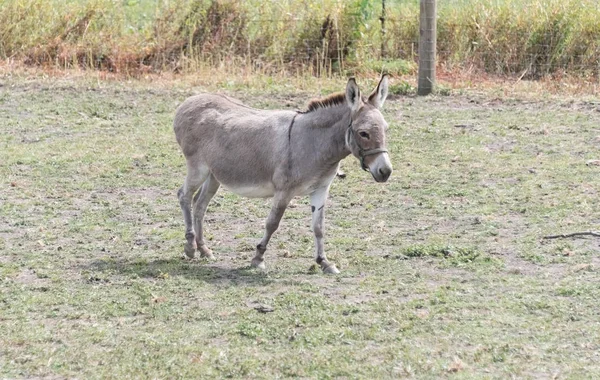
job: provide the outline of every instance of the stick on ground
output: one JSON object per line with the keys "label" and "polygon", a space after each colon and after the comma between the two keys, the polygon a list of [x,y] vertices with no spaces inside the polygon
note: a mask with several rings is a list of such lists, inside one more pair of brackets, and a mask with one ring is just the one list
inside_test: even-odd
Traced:
{"label": "stick on ground", "polygon": [[550,239],[567,238],[583,236],[591,236],[600,237],[600,233],[598,232],[586,231],[588,232],[576,232],[568,234],[564,234],[554,235],[544,236],[543,239]]}

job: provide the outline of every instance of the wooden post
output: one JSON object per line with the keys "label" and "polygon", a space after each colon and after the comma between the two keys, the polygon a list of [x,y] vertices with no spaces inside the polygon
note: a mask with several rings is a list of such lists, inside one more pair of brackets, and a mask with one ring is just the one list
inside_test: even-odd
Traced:
{"label": "wooden post", "polygon": [[386,11],[386,7],[385,0],[382,0],[382,11],[380,19],[381,23],[381,58],[382,60],[386,58],[385,44],[386,42],[386,31],[385,27]]}
{"label": "wooden post", "polygon": [[419,49],[418,89],[417,95],[429,95],[433,90],[435,85],[436,67],[436,18],[437,14],[436,7],[436,0],[420,0],[420,26]]}

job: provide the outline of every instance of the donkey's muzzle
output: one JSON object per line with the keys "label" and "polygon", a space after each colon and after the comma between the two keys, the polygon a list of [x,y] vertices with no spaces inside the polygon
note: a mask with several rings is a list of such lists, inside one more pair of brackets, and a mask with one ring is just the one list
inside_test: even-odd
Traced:
{"label": "donkey's muzzle", "polygon": [[374,177],[377,182],[386,182],[389,178],[392,172],[392,169],[390,168],[380,168],[377,173],[378,175]]}
{"label": "donkey's muzzle", "polygon": [[393,170],[389,157],[387,153],[383,153],[378,155],[376,159],[369,165],[369,170],[376,182],[386,182],[389,178]]}

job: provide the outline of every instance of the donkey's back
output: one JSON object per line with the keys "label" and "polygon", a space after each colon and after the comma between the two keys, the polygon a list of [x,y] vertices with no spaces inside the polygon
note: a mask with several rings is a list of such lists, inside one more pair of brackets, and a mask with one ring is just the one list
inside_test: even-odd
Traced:
{"label": "donkey's back", "polygon": [[250,107],[233,98],[217,94],[200,94],[189,98],[182,103],[177,110],[174,122],[174,129],[177,141],[186,156],[194,155],[199,149],[205,149],[215,145],[222,149],[233,148],[231,143],[236,143],[240,140],[250,144],[254,141],[268,136],[271,140],[281,130],[280,126],[290,121],[295,112],[285,111],[261,110]]}
{"label": "donkey's back", "polygon": [[285,151],[287,144],[287,126],[296,112],[290,111],[260,110],[244,105],[239,101],[219,94],[201,94],[187,99],[177,110],[174,123],[174,129],[177,140],[186,158],[188,170],[192,172],[192,178],[203,178],[210,174],[221,184],[240,195],[254,197],[268,197],[273,195],[273,178],[282,164],[281,157],[285,157]]}

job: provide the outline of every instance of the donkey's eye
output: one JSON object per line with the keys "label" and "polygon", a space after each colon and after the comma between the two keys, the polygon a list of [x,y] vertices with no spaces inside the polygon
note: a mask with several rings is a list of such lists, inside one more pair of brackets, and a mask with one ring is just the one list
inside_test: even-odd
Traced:
{"label": "donkey's eye", "polygon": [[366,132],[363,131],[359,132],[359,135],[364,138],[367,139],[369,139],[369,134]]}

